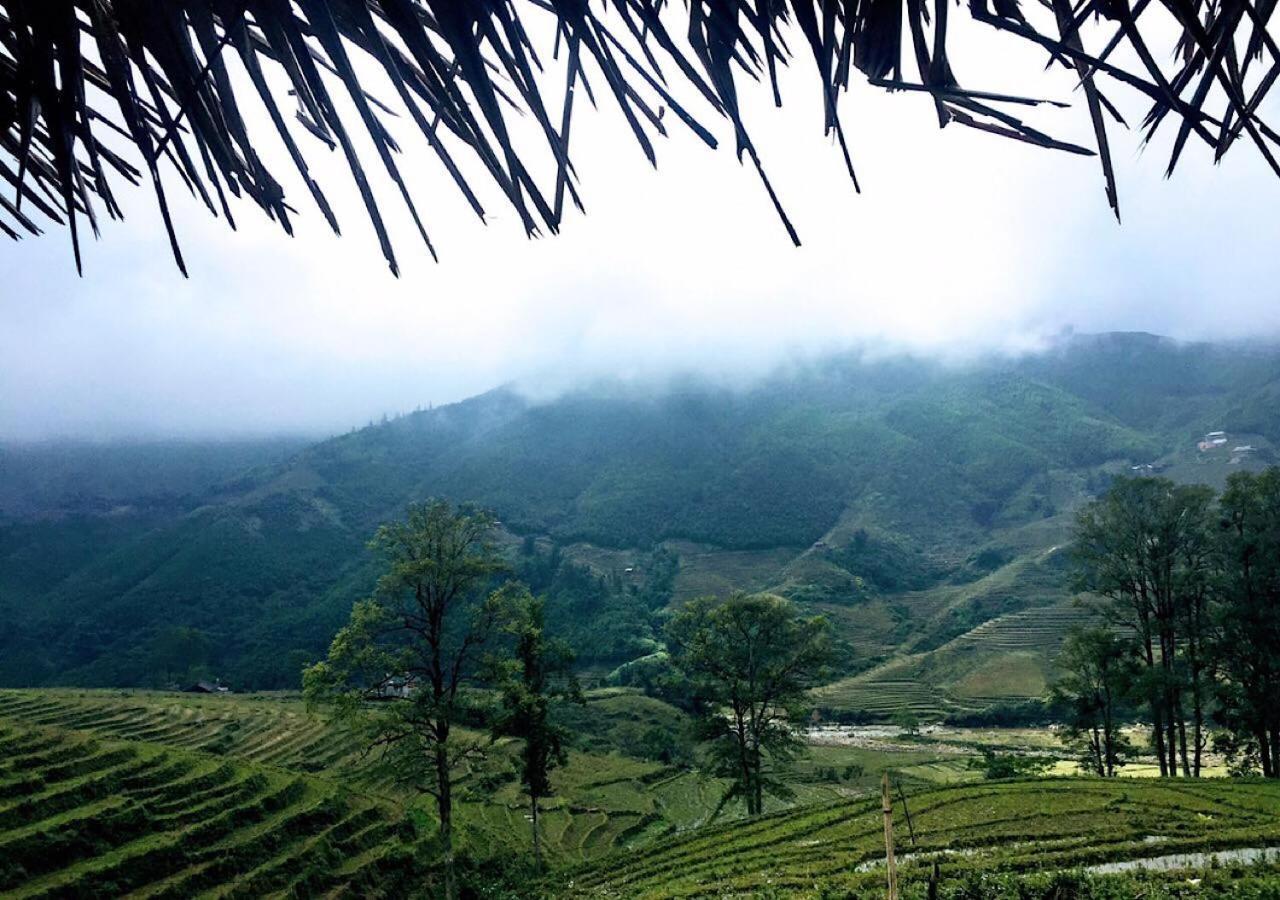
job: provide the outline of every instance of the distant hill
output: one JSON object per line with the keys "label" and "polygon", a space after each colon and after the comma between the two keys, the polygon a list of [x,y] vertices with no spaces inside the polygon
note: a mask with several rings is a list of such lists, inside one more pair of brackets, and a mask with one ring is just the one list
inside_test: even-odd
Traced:
{"label": "distant hill", "polygon": [[111,443],[58,441],[0,444],[0,520],[39,519],[145,511],[185,511],[223,481],[258,466],[279,463],[313,442],[298,437],[234,440],[143,440]]}
{"label": "distant hill", "polygon": [[[829,614],[846,644],[846,675],[893,663],[941,711],[999,700],[1001,674],[1008,671],[1022,693],[1045,677],[1055,628],[1025,646],[1010,644],[993,620],[1030,610],[1066,608],[1065,555],[1071,512],[1118,473],[1149,464],[1182,479],[1219,483],[1232,468],[1264,466],[1280,439],[1280,351],[1272,347],[1181,344],[1139,333],[1066,338],[1042,354],[953,365],[907,357],[867,360],[849,354],[786,369],[737,391],[686,378],[656,390],[601,383],[536,403],[507,388],[356,431],[202,484],[161,517],[140,512],[123,493],[100,507],[53,519],[27,500],[0,525],[0,684],[156,685],[178,669],[201,668],[245,687],[293,686],[301,662],[316,657],[375,574],[364,544],[378,523],[397,516],[411,500],[439,496],[491,506],[501,518],[514,572],[550,596],[551,622],[578,644],[585,662],[604,671],[650,651],[664,608],[696,593],[738,586],[779,591]],[[1230,433],[1230,445],[1206,454],[1195,443],[1211,429]],[[0,498],[42,496],[27,485],[5,483]]]}

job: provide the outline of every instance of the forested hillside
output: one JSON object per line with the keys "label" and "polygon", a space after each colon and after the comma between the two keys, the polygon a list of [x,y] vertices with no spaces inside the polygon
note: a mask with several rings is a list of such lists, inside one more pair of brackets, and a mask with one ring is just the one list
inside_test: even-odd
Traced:
{"label": "forested hillside", "polygon": [[[76,490],[102,500],[66,508],[66,493],[41,487],[33,448],[5,449],[0,472],[0,684],[161,685],[205,673],[244,687],[292,687],[303,662],[318,657],[356,599],[369,590],[375,567],[364,545],[379,522],[398,516],[409,501],[435,496],[490,506],[500,518],[513,572],[549,598],[549,622],[572,639],[584,661],[605,671],[651,652],[663,610],[690,595],[734,586],[777,590],[827,613],[835,622],[848,677],[870,670],[829,693],[836,703],[861,710],[866,680],[906,671],[925,708],[982,707],[1004,673],[1015,673],[1021,692],[1034,696],[1067,601],[1064,544],[1072,511],[1118,473],[1149,464],[1176,478],[1220,483],[1229,471],[1270,463],[1280,429],[1280,352],[1268,347],[1181,345],[1148,335],[1067,338],[1040,355],[957,365],[904,357],[871,360],[846,355],[791,368],[737,390],[689,379],[650,389],[612,383],[581,388],[544,403],[505,388],[450,406],[410,414],[277,457],[242,459],[204,480],[187,478],[159,510],[153,478],[133,483],[89,465]],[[1042,610],[1046,624],[1023,646],[1000,618]],[[1223,450],[1198,451],[1197,441],[1214,429],[1231,435]]]}

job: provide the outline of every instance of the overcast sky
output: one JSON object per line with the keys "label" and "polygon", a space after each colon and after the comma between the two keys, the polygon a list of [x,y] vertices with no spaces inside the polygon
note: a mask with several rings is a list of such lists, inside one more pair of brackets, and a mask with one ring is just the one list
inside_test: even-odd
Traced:
{"label": "overcast sky", "polygon": [[[530,241],[490,193],[491,224],[482,227],[438,175],[422,144],[402,121],[403,158],[442,261],[433,264],[403,216],[391,215],[403,277],[391,278],[337,159],[323,160],[317,174],[338,208],[345,236],[333,237],[295,182],[286,185],[304,220],[291,240],[247,204],[237,208],[241,229],[233,234],[190,201],[178,202],[179,228],[192,278],[177,273],[146,189],[128,192],[128,221],[107,224],[102,240],[86,247],[86,276],[77,278],[64,232],[0,247],[0,439],[335,432],[391,412],[455,400],[513,379],[545,393],[588,377],[656,378],[677,369],[744,378],[791,357],[862,343],[952,354],[1024,350],[1063,328],[1146,330],[1188,339],[1270,336],[1280,333],[1278,182],[1244,140],[1219,167],[1194,144],[1171,182],[1163,179],[1169,137],[1142,152],[1135,135],[1112,129],[1124,224],[1117,225],[1106,205],[1097,161],[1029,147],[954,126],[940,132],[928,99],[858,87],[841,102],[863,194],[851,190],[837,151],[823,137],[815,81],[794,75],[785,81],[787,108],[776,112],[758,91],[748,108],[765,163],[805,243],[792,248],[752,170],[735,163],[728,129],[717,127],[723,147],[714,153],[680,130],[658,145],[659,168],[651,170],[608,103],[575,121],[573,152],[589,214],[571,216],[561,236]],[[955,64],[962,84],[1008,90],[1000,71],[1023,66],[1026,92],[1072,100],[1069,79],[1041,75],[1042,60],[976,36]],[[1079,104],[1033,117],[1058,135],[1089,143],[1087,115]],[[380,183],[384,209],[395,210],[396,196]]]}

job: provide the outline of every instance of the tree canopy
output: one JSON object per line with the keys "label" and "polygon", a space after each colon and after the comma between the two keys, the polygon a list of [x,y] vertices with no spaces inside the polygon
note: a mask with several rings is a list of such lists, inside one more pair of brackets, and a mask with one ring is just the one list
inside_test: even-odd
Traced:
{"label": "tree canopy", "polygon": [[[480,740],[460,733],[456,727],[468,700],[466,690],[483,665],[482,649],[495,634],[518,589],[513,586],[488,590],[503,564],[490,538],[495,522],[489,513],[437,500],[410,505],[405,520],[382,525],[369,545],[384,557],[385,569],[373,596],[354,604],[348,624],[336,633],[326,659],[305,669],[304,692],[309,704],[332,708],[335,721],[354,734],[378,764],[404,786],[432,795],[436,802],[447,899],[458,897],[453,850],[453,782],[456,768],[483,751]],[[372,701],[399,700],[378,711]]]}
{"label": "tree canopy", "polygon": [[[1214,492],[1201,485],[1178,485],[1164,478],[1118,478],[1107,493],[1080,510],[1075,529],[1075,554],[1080,568],[1077,587],[1110,601],[1104,609],[1111,621],[1131,634],[1145,667],[1144,686],[1154,727],[1154,742],[1163,774],[1176,775],[1180,758],[1184,775],[1199,774],[1207,736],[1204,731],[1204,706],[1207,675],[1203,661],[1212,552],[1210,520]],[[1188,742],[1185,706],[1189,701],[1192,708],[1191,736]]]}
{"label": "tree canopy", "polygon": [[1260,473],[1235,472],[1220,499],[1208,487],[1179,485],[1162,478],[1119,478],[1104,495],[1080,510],[1075,531],[1075,554],[1080,567],[1077,586],[1103,599],[1107,627],[1075,635],[1065,646],[1057,664],[1064,674],[1057,693],[1071,715],[1069,737],[1084,738],[1099,774],[1115,773],[1107,753],[1124,693],[1143,700],[1152,722],[1152,740],[1163,774],[1189,776],[1200,777],[1211,719],[1227,729],[1212,739],[1235,772],[1258,770],[1266,777],[1280,777],[1280,717],[1275,704],[1280,681],[1280,467]]}
{"label": "tree canopy", "polygon": [[[176,181],[234,227],[232,197],[246,197],[289,232],[297,212],[275,163],[259,152],[274,131],[320,214],[338,231],[338,219],[307,163],[317,145],[341,150],[391,270],[399,268],[383,214],[340,104],[347,101],[430,250],[431,240],[404,178],[390,119],[410,120],[477,216],[487,216],[476,182],[491,182],[530,234],[558,231],[567,201],[581,207],[570,149],[570,122],[586,101],[616,104],[648,159],[655,161],[654,139],[675,126],[716,147],[707,123],[721,117],[731,123],[736,156],[754,166],[792,240],[800,241],[770,183],[739,103],[742,81],[765,81],[781,105],[777,73],[795,52],[811,59],[824,103],[824,128],[836,141],[857,184],[837,104],[855,72],[885,90],[929,94],[940,126],[956,123],[1048,148],[1099,156],[1109,204],[1119,212],[1106,120],[1127,124],[1103,88],[1119,84],[1151,102],[1140,128],[1148,141],[1167,120],[1176,131],[1168,166],[1171,172],[1192,137],[1211,147],[1216,161],[1242,136],[1280,173],[1273,154],[1280,137],[1258,114],[1280,70],[1280,51],[1267,28],[1274,6],[1242,0],[1043,0],[1028,10],[1012,0],[969,0],[969,19],[1043,51],[1048,65],[1065,67],[1076,80],[1095,135],[1092,148],[1056,139],[1009,112],[1049,102],[1028,96],[1023,84],[963,86],[953,68],[954,24],[946,0],[692,0],[686,5],[644,0],[0,0],[0,176],[13,190],[0,196],[0,232],[14,238],[56,224],[68,227],[78,266],[83,222],[97,234],[100,216],[121,217],[113,182],[151,183],[178,266],[186,271],[165,188]],[[1174,53],[1151,43],[1168,32],[1175,38]]]}
{"label": "tree canopy", "polygon": [[1220,716],[1232,730],[1253,741],[1262,774],[1280,778],[1280,575],[1280,469],[1272,468],[1261,474],[1237,473],[1229,479],[1221,504],[1225,564],[1220,607],[1217,611],[1217,656],[1220,667],[1218,698],[1221,705]]}
{"label": "tree canopy", "polygon": [[539,819],[541,801],[555,792],[549,773],[567,762],[570,731],[552,717],[555,707],[567,702],[586,704],[573,669],[574,655],[566,641],[547,635],[545,628],[544,602],[522,587],[512,591],[509,615],[504,628],[515,641],[509,656],[492,659],[493,681],[500,694],[500,710],[490,725],[494,738],[511,737],[521,741],[519,769],[521,783],[529,798],[535,865],[539,872],[543,867]]}
{"label": "tree canopy", "polygon": [[699,735],[707,743],[709,771],[729,781],[724,802],[741,797],[749,815],[762,814],[765,794],[786,798],[792,791],[779,772],[806,747],[794,726],[807,707],[807,690],[822,680],[831,657],[828,621],[820,617],[804,618],[796,605],[776,595],[736,592],[722,602],[710,596],[691,600],[668,623],[667,634],[674,664],[687,681],[693,705],[700,710]]}

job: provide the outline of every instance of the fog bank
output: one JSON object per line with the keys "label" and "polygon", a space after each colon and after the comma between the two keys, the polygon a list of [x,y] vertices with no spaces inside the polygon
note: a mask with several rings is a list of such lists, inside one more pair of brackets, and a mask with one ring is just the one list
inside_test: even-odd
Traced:
{"label": "fog bank", "polygon": [[[76,278],[65,233],[0,246],[0,438],[331,434],[391,412],[448,402],[512,381],[542,393],[596,377],[653,380],[681,370],[740,380],[788,361],[857,345],[957,357],[1032,349],[1067,327],[1081,331],[1144,330],[1184,339],[1267,337],[1280,333],[1280,258],[1273,210],[1280,187],[1256,153],[1233,152],[1217,167],[1200,146],[1191,146],[1173,182],[1163,178],[1166,143],[1141,152],[1134,134],[1112,131],[1124,225],[1110,217],[1096,160],[1045,151],[954,126],[939,132],[930,100],[857,86],[845,102],[853,159],[865,192],[854,194],[837,151],[820,137],[821,100],[804,79],[785,79],[788,107],[776,112],[763,91],[750,94],[760,153],[805,245],[792,248],[753,172],[734,163],[723,126],[717,153],[678,132],[658,146],[659,169],[651,170],[612,109],[575,123],[575,158],[588,215],[572,217],[562,235],[529,241],[504,209],[482,227],[434,171],[407,169],[443,262],[433,265],[384,182],[378,184],[405,269],[399,281],[387,273],[357,198],[346,191],[338,155],[316,167],[345,228],[338,239],[307,206],[292,240],[244,205],[234,234],[176,191],[178,223],[192,278],[178,275],[147,193],[126,190],[127,223],[105,223],[103,240],[86,246],[86,278]],[[1087,116],[1080,106],[1037,121],[1059,136],[1090,143]],[[1066,74],[1045,75],[1043,93],[1079,101]],[[966,82],[982,85],[980,53]],[[1029,53],[1027,68],[1037,74],[1044,61]]]}

